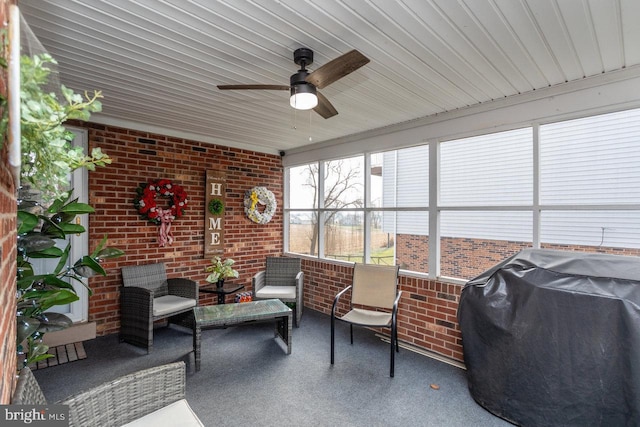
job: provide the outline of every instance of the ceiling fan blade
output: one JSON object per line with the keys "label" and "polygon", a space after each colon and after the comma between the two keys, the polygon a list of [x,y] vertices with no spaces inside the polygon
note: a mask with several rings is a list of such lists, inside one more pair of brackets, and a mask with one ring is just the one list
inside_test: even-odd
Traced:
{"label": "ceiling fan blade", "polygon": [[368,63],[369,59],[356,50],[353,50],[325,64],[309,74],[305,80],[318,88],[322,89],[330,84],[354,71]]}
{"label": "ceiling fan blade", "polygon": [[282,85],[277,85],[255,84],[243,84],[241,85],[217,85],[218,89],[223,90],[290,90],[290,86]]}
{"label": "ceiling fan blade", "polygon": [[334,116],[338,114],[337,110],[334,107],[328,100],[325,96],[318,92],[317,91],[318,105],[312,109],[324,118],[327,119]]}

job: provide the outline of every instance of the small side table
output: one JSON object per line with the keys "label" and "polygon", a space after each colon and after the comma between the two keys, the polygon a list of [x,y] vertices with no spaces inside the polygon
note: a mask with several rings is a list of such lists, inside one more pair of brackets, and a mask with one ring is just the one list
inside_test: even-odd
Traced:
{"label": "small side table", "polygon": [[214,284],[209,286],[200,286],[199,289],[200,292],[217,294],[217,304],[225,304],[226,295],[234,293],[242,289],[244,289],[244,285],[236,285],[232,284],[226,285],[222,287],[218,287]]}

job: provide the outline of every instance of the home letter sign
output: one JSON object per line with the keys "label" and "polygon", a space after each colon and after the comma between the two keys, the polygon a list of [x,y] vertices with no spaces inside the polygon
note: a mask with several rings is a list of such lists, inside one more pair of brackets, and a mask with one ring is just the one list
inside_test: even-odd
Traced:
{"label": "home letter sign", "polygon": [[204,234],[205,238],[204,247],[204,254],[205,258],[209,258],[213,255],[221,255],[224,251],[224,214],[226,205],[225,201],[226,185],[226,175],[220,171],[209,170],[206,172],[205,203],[205,227]]}

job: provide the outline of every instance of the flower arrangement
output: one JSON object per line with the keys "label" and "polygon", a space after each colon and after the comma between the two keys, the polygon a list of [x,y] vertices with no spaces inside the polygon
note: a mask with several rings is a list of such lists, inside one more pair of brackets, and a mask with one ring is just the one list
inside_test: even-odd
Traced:
{"label": "flower arrangement", "polygon": [[231,266],[236,262],[232,259],[228,258],[223,261],[219,256],[215,256],[211,261],[211,265],[205,267],[205,271],[211,273],[205,280],[210,283],[219,283],[217,282],[226,278],[239,278],[239,272],[235,270]]}
{"label": "flower arrangement", "polygon": [[[157,180],[151,180],[146,184],[140,185],[136,190],[137,195],[134,200],[134,204],[139,213],[142,217],[155,224],[160,224],[162,221],[162,212],[169,213],[172,219],[181,217],[187,204],[187,194],[181,186],[174,184],[169,179],[159,179]],[[168,210],[157,206],[156,198],[160,196],[170,199]]]}

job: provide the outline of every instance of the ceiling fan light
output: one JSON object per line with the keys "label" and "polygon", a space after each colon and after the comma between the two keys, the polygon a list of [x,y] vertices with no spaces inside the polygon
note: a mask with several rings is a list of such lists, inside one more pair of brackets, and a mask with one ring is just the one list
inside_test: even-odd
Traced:
{"label": "ceiling fan light", "polygon": [[293,108],[300,110],[308,110],[313,108],[318,105],[318,99],[316,95],[316,89],[313,85],[307,84],[299,84],[291,87],[291,91],[290,104]]}
{"label": "ceiling fan light", "polygon": [[313,94],[305,93],[299,93],[291,96],[290,101],[290,105],[294,108],[300,110],[308,110],[316,107],[318,103],[317,96]]}

